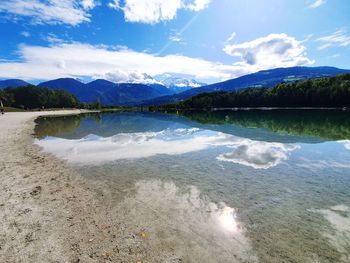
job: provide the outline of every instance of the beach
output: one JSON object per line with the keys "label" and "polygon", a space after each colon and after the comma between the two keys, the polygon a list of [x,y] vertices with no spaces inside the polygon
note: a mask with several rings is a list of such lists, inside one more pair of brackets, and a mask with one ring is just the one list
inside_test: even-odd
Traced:
{"label": "beach", "polygon": [[[75,111],[7,113],[0,117],[0,217],[1,224],[0,231],[0,262],[6,263],[25,262],[120,262],[136,262],[144,258],[153,258],[152,253],[147,252],[147,247],[136,234],[123,232],[123,224],[117,220],[117,212],[110,208],[112,202],[105,202],[111,197],[103,191],[103,181],[100,185],[100,191],[91,190],[88,183],[67,167],[64,162],[41,152],[38,146],[33,145],[33,136],[34,120],[40,116],[48,115],[79,114],[79,110]],[[153,262],[158,262],[155,257]]]}

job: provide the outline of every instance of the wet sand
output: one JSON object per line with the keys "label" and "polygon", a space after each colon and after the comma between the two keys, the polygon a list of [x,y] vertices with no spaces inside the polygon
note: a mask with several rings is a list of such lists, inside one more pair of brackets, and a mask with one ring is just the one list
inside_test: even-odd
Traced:
{"label": "wet sand", "polygon": [[33,145],[33,137],[34,119],[44,115],[77,114],[81,111],[58,111],[50,112],[11,113],[0,116],[0,249],[0,262],[6,263],[25,262],[129,262],[178,262],[182,260],[171,254],[171,251],[155,251],[149,248],[142,235],[125,230],[123,222],[118,220],[118,211],[112,209],[114,203],[110,201],[110,195],[101,181],[98,191],[91,188],[87,182],[65,165],[65,163],[49,155],[43,154],[37,146]]}

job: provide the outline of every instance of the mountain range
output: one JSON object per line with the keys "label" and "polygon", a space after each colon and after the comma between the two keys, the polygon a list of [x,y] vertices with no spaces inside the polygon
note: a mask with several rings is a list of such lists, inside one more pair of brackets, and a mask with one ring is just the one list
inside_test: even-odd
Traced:
{"label": "mountain range", "polygon": [[95,80],[86,84],[74,79],[68,78],[63,78],[41,83],[37,86],[42,87],[46,87],[52,89],[65,89],[73,94],[82,102],[96,102],[98,99],[104,105],[124,105],[122,106],[132,105],[146,99],[150,99],[166,95],[172,94],[166,87],[156,84],[144,85],[146,84],[124,83],[114,83],[106,80],[100,79]]}
{"label": "mountain range", "polygon": [[[191,80],[176,78],[168,78],[165,85],[156,83],[152,84],[124,83],[115,83],[102,79],[95,80],[86,84],[76,79],[70,78],[61,78],[44,82],[37,85],[39,87],[45,87],[51,89],[63,89],[73,94],[82,102],[96,102],[98,99],[102,104],[107,106],[112,105],[119,105],[126,106],[139,104],[143,101],[163,96],[170,95],[196,87],[198,87],[205,84],[194,81],[196,80]],[[0,88],[13,87],[27,86],[32,84],[18,79],[1,80],[0,83]]]}
{"label": "mountain range", "polygon": [[[114,83],[103,79],[98,79],[86,84],[78,80],[71,78],[61,78],[40,83],[36,86],[52,89],[64,89],[75,95],[81,102],[96,102],[98,99],[104,105],[119,105],[123,106],[140,105],[157,105],[174,102],[186,99],[204,92],[227,91],[234,91],[251,87],[272,87],[279,83],[331,76],[350,72],[350,70],[340,69],[332,67],[292,67],[290,68],[280,68],[261,71],[222,82],[209,85],[188,79],[180,78],[169,78],[165,79],[159,84]],[[30,85],[29,83],[18,79],[13,79],[9,80],[4,80],[0,81],[0,88],[24,86]]]}
{"label": "mountain range", "polygon": [[292,67],[288,68],[281,68],[259,71],[259,72],[246,75],[233,79],[222,82],[204,86],[195,89],[191,89],[180,93],[156,98],[151,100],[144,101],[141,105],[159,105],[184,100],[205,92],[228,91],[235,91],[246,88],[253,87],[272,87],[280,83],[304,80],[308,79],[335,76],[335,75],[349,73],[350,70],[340,69],[333,67]]}

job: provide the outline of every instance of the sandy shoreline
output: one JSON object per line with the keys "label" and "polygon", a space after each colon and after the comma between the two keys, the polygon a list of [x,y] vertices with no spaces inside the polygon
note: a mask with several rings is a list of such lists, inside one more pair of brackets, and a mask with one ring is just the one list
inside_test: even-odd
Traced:
{"label": "sandy shoreline", "polygon": [[27,262],[134,262],[147,259],[151,262],[160,262],[148,251],[147,246],[131,233],[124,233],[123,224],[116,219],[118,211],[114,211],[111,206],[111,202],[106,201],[110,197],[108,192],[92,190],[82,178],[67,167],[65,163],[49,155],[43,154],[38,147],[34,145],[32,136],[34,125],[34,119],[43,115],[77,114],[81,111],[62,111],[54,112],[8,113],[0,117],[0,222],[0,263]]}

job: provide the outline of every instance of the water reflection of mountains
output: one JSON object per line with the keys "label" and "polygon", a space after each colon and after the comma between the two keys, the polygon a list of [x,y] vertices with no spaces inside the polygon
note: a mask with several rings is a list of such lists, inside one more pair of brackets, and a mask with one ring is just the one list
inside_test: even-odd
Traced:
{"label": "water reflection of mountains", "polygon": [[178,114],[149,113],[141,112],[107,113],[94,113],[61,117],[41,118],[37,120],[37,125],[35,129],[35,133],[38,138],[42,138],[46,136],[56,136],[71,139],[77,139],[92,134],[107,137],[120,133],[140,132],[182,128],[193,127],[221,132],[255,140],[291,143],[299,142],[314,143],[330,140],[339,140],[350,139],[350,116],[348,112],[320,110],[274,110],[270,111],[234,111],[206,112],[190,112]]}

